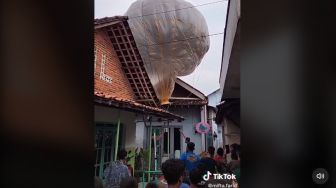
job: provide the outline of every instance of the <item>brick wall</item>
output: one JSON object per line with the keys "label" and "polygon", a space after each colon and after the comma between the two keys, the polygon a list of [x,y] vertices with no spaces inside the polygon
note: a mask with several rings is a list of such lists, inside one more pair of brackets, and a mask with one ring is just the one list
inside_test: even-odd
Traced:
{"label": "brick wall", "polygon": [[94,87],[95,91],[98,91],[124,98],[128,99],[135,100],[134,94],[131,87],[129,82],[125,74],[122,69],[121,64],[118,58],[108,37],[104,31],[100,30],[95,30],[95,42],[94,40],[95,47],[95,57],[94,80]]}

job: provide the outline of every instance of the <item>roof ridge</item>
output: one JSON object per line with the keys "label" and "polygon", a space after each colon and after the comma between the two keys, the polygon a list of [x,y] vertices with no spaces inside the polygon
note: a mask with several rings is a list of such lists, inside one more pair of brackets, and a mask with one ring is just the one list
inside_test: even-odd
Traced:
{"label": "roof ridge", "polygon": [[177,77],[177,81],[178,80],[184,83],[185,84],[198,92],[206,98],[207,96],[202,92],[189,84],[181,79],[182,78]]}
{"label": "roof ridge", "polygon": [[128,16],[114,16],[110,17],[96,18],[94,20],[94,25],[106,24],[107,23],[117,21],[121,21],[128,20]]}

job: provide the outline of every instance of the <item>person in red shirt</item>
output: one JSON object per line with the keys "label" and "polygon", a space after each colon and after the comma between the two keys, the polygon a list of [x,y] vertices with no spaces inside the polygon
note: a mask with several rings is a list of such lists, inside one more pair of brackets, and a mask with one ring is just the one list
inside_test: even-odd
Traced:
{"label": "person in red shirt", "polygon": [[226,155],[225,157],[224,152],[223,147],[222,149],[221,147],[217,149],[217,154],[214,159],[216,162],[217,171],[220,173],[223,173],[224,172],[226,168],[225,169],[226,161]]}
{"label": "person in red shirt", "polygon": [[217,149],[217,154],[214,158],[214,160],[218,163],[225,163],[225,159],[223,147],[222,149],[221,147]]}

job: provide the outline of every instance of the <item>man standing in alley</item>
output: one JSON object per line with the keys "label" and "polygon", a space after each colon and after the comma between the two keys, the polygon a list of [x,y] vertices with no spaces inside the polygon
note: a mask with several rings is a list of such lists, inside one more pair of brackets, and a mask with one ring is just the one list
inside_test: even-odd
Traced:
{"label": "man standing in alley", "polygon": [[193,142],[189,142],[187,145],[186,152],[182,154],[180,158],[184,163],[186,168],[187,173],[187,177],[191,171],[199,165],[200,161],[200,157],[193,152],[195,148],[195,144]]}
{"label": "man standing in alley", "polygon": [[159,187],[174,188],[189,188],[189,186],[181,181],[183,181],[183,178],[185,167],[182,161],[178,159],[168,159],[163,163],[161,167],[165,180],[167,183],[167,185],[165,186],[161,184]]}
{"label": "man standing in alley", "polygon": [[126,160],[127,152],[123,149],[121,149],[118,153],[118,160],[116,161],[111,162],[111,164],[105,169],[104,173],[106,180],[106,188],[119,188],[120,184],[122,180],[123,179],[131,176],[127,166],[126,165]]}

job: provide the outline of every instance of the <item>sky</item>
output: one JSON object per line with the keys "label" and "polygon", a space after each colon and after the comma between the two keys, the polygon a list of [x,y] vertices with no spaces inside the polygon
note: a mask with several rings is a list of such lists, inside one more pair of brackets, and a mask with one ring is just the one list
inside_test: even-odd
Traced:
{"label": "sky", "polygon": [[[206,95],[207,95],[219,88],[219,79],[221,64],[222,53],[223,43],[223,34],[218,35],[210,36],[210,46],[209,50],[205,55],[200,64],[195,70],[192,74],[180,78],[200,91]],[[203,6],[196,7],[204,16],[208,25],[209,35],[224,32],[226,16],[227,5],[228,5],[227,1],[223,1],[218,3],[210,4]],[[135,0],[95,0],[95,18],[100,18],[113,16],[120,15],[124,15],[128,8]],[[186,0],[195,6],[207,3],[220,1],[218,0]]]}

